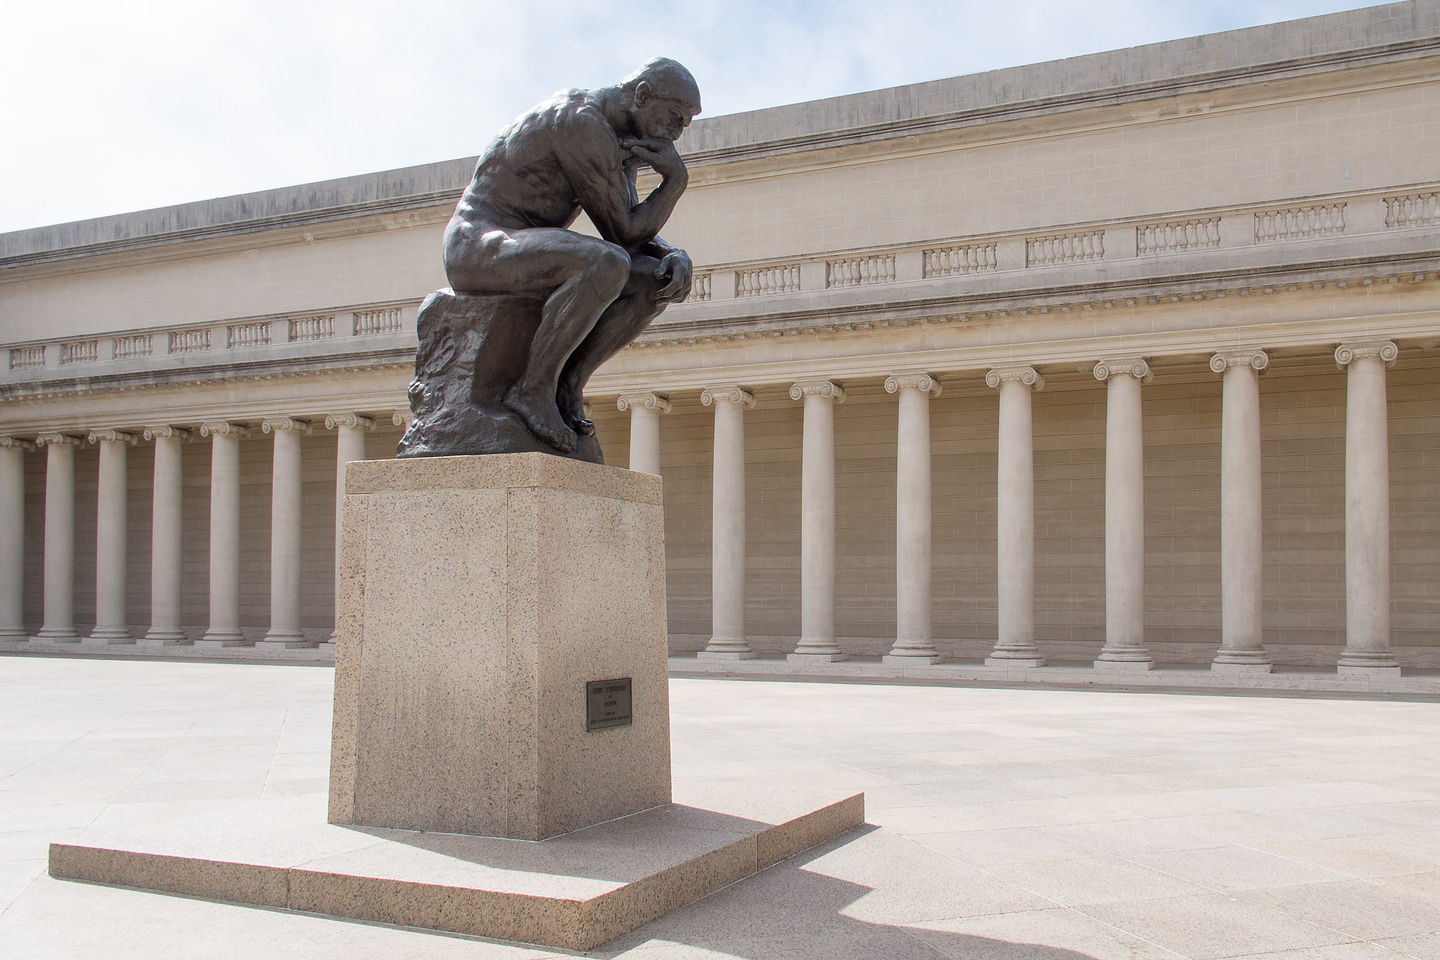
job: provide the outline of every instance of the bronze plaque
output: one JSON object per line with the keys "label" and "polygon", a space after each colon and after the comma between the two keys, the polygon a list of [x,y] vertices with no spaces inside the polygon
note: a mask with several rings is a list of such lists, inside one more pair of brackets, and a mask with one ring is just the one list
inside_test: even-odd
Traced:
{"label": "bronze plaque", "polygon": [[607,680],[586,682],[587,713],[587,731],[630,725],[632,721],[632,678],[618,678]]}

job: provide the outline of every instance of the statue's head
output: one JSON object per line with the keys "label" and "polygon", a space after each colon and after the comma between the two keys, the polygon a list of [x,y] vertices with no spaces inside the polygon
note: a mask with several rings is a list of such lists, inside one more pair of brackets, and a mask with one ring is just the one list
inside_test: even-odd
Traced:
{"label": "statue's head", "polygon": [[641,137],[657,137],[675,141],[701,109],[700,93],[695,79],[684,66],[669,58],[654,58],[621,82],[621,89],[629,96],[631,117],[637,132]]}

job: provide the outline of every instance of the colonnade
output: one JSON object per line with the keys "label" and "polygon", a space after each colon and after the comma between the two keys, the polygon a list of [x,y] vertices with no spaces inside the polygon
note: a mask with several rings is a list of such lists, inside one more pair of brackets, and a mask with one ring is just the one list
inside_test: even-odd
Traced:
{"label": "colonnade", "polygon": [[[181,625],[181,450],[194,431],[165,423],[134,432],[115,428],[0,440],[0,638],[23,638],[24,451],[45,450],[43,624],[35,637],[52,642],[79,642],[74,615],[74,449],[86,440],[99,446],[96,609],[90,643],[168,645],[188,642]],[[1371,341],[1340,344],[1334,359],[1347,373],[1346,454],[1346,645],[1337,665],[1341,673],[1399,669],[1390,647],[1389,518],[1386,369],[1398,356],[1394,342]],[[1212,667],[1221,671],[1269,671],[1272,664],[1261,640],[1260,417],[1258,378],[1270,361],[1261,349],[1218,351],[1209,364],[1222,379],[1221,504],[1221,637]],[[1143,392],[1152,375],[1146,358],[1101,358],[1092,371],[1106,386],[1105,497],[1105,638],[1094,665],[1109,672],[1152,668],[1144,630],[1144,515]],[[997,496],[997,633],[987,664],[1015,667],[1043,666],[1034,626],[1035,527],[1032,395],[1046,385],[1035,365],[1015,364],[987,370],[984,382],[998,393]],[[939,661],[931,624],[932,552],[929,406],[942,387],[930,371],[901,371],[883,381],[897,402],[895,639],[885,662],[928,665]],[[789,396],[803,403],[800,590],[801,632],[791,660],[843,660],[835,629],[835,405],[845,401],[843,384],[819,377],[795,382]],[[745,626],[745,412],[756,404],[753,394],[737,383],[704,389],[700,403],[714,409],[712,496],[712,634],[701,658],[740,659],[754,657]],[[208,626],[197,646],[230,646],[248,643],[240,622],[240,439],[250,431],[244,424],[208,420],[197,433],[211,442]],[[301,449],[314,424],[304,418],[283,416],[261,420],[261,430],[273,438],[270,624],[259,646],[308,646],[300,623]],[[142,438],[155,446],[150,627],[140,638],[130,636],[125,605],[127,452]],[[631,414],[630,468],[659,473],[661,416],[671,405],[661,392],[620,395],[617,407]],[[338,431],[336,519],[337,549],[345,463],[362,458],[370,418],[351,413],[328,416],[324,427]]]}
{"label": "colonnade", "polygon": [[[1335,352],[1336,363],[1347,372],[1346,465],[1346,647],[1336,667],[1342,673],[1400,669],[1390,648],[1388,452],[1385,371],[1398,355],[1394,342],[1343,343]],[[1221,542],[1222,630],[1212,669],[1223,672],[1270,671],[1273,664],[1262,642],[1261,489],[1259,376],[1270,360],[1259,348],[1215,353],[1209,367],[1222,377]],[[1143,388],[1153,377],[1145,357],[1104,358],[1093,365],[1093,376],[1106,384],[1105,500],[1105,640],[1093,664],[1103,671],[1149,670],[1155,661],[1145,641]],[[1034,632],[1034,463],[1031,397],[1045,382],[1033,365],[991,368],[984,381],[999,394],[997,462],[997,635],[986,664],[1028,668],[1045,664]],[[931,495],[929,400],[942,392],[935,374],[903,371],[885,379],[885,390],[898,398],[896,516],[896,636],[885,663],[932,664],[940,660],[931,630]],[[834,406],[845,399],[843,385],[827,379],[796,381],[790,397],[803,402],[801,525],[801,634],[790,660],[843,660],[834,632]],[[744,387],[736,384],[707,388],[700,401],[715,410],[712,522],[712,638],[699,656],[706,659],[744,659],[756,656],[745,634],[745,512],[744,413],[755,401]],[[622,397],[619,409],[632,411],[632,463],[659,464],[658,411],[669,405],[656,393]]]}
{"label": "colonnade", "polygon": [[[140,433],[106,428],[82,435],[60,432],[37,435],[33,443],[9,436],[0,440],[0,638],[23,639],[24,450],[40,447],[46,451],[43,623],[35,638],[54,643],[169,645],[190,643],[181,623],[182,443],[195,438],[197,431],[165,423],[147,427]],[[261,432],[273,436],[271,517],[270,622],[266,634],[254,645],[273,649],[315,645],[301,630],[302,438],[313,430],[311,422],[294,416],[262,419]],[[240,618],[240,439],[251,434],[248,426],[224,420],[202,422],[197,435],[211,442],[208,624],[196,647],[249,646]],[[128,452],[142,437],[154,446],[150,618],[149,629],[139,638],[131,636],[126,608]],[[96,626],[86,638],[76,633],[73,596],[75,524],[74,449],[86,440],[99,446],[96,540]],[[336,541],[337,558],[345,463],[364,458],[364,434],[375,422],[356,413],[326,417],[326,428],[338,430],[337,458]]]}

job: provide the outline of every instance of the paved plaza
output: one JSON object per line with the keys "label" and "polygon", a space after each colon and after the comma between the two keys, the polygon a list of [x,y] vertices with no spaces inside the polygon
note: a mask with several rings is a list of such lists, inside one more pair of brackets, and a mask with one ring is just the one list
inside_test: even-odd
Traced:
{"label": "paved plaza", "polygon": [[[675,678],[671,683],[676,800],[711,780],[865,790],[869,825],[675,912],[588,955],[608,958],[844,958],[1007,960],[1290,957],[1300,960],[1440,960],[1440,707],[1431,702]],[[89,827],[314,799],[326,790],[333,671],[325,667],[0,656],[0,956],[10,960],[53,958],[539,958],[574,954],[54,880],[44,873],[48,842],[83,839]]]}

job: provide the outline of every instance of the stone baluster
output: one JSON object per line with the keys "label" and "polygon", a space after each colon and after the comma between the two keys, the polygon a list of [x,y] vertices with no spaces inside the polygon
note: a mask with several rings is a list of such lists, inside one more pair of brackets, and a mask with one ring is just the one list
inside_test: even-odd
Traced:
{"label": "stone baluster", "polygon": [[43,624],[37,638],[55,642],[79,642],[75,628],[73,603],[75,526],[74,469],[74,452],[82,438],[58,433],[41,434],[35,441],[47,450],[45,511]]}
{"label": "stone baluster", "polygon": [[34,448],[34,444],[18,438],[0,435],[0,639],[21,640],[26,638],[23,607],[25,504],[25,475],[24,452]]}
{"label": "stone baluster", "polygon": [[[340,548],[345,490],[346,464],[366,459],[365,434],[375,427],[374,419],[351,413],[337,415],[327,416],[325,423],[327,429],[337,429],[337,458],[335,504],[335,557],[334,564],[336,597],[338,598],[340,567]],[[399,426],[405,422],[397,412],[392,418]],[[337,634],[333,628],[329,642],[334,644]]]}
{"label": "stone baluster", "polygon": [[1139,357],[1100,361],[1093,370],[1096,379],[1107,382],[1107,404],[1105,482],[1105,644],[1095,663],[1096,668],[1119,670],[1149,670],[1154,662],[1146,646],[1144,631],[1144,469],[1141,386],[1153,379],[1147,362]]}
{"label": "stone baluster", "polygon": [[288,417],[263,419],[262,430],[274,437],[272,468],[270,597],[270,626],[260,645],[266,648],[291,648],[315,645],[305,642],[301,625],[302,481],[302,436],[311,430],[310,421]]}
{"label": "stone baluster", "polygon": [[985,663],[992,666],[1039,667],[1046,662],[1034,639],[1034,485],[1032,392],[1044,389],[1044,380],[1032,366],[1012,366],[989,370],[986,376],[987,387],[999,389],[999,409],[997,465],[997,641]]}
{"label": "stone baluster", "polygon": [[755,657],[746,637],[745,618],[745,454],[743,412],[756,404],[753,395],[739,386],[706,389],[701,393],[701,404],[715,407],[714,460],[712,479],[712,638],[699,656],[714,659],[746,659]]}
{"label": "stone baluster", "polygon": [[803,399],[801,566],[801,633],[798,645],[787,659],[794,661],[837,661],[846,658],[836,640],[834,624],[835,562],[835,472],[833,410],[835,405],[844,401],[845,395],[840,385],[828,380],[811,380],[794,384],[789,391],[793,401]]}
{"label": "stone baluster", "polygon": [[631,415],[629,470],[660,475],[660,444],[659,415],[670,412],[671,406],[667,397],[650,392],[622,395],[617,400],[618,409],[622,412],[629,410]]}
{"label": "stone baluster", "polygon": [[244,425],[221,421],[201,424],[201,435],[212,439],[209,563],[209,627],[197,646],[237,646],[247,644],[239,623],[239,589],[240,477],[239,440],[250,433]]}
{"label": "stone baluster", "polygon": [[180,645],[188,643],[181,621],[182,563],[182,472],[181,443],[190,438],[190,431],[169,425],[158,425],[145,428],[143,437],[154,444],[152,526],[150,627],[139,644],[146,646]]}
{"label": "stone baluster", "polygon": [[932,574],[930,400],[941,395],[941,386],[931,373],[893,375],[884,380],[884,389],[898,398],[896,518],[896,640],[883,662],[904,665],[939,663],[940,658],[933,641],[931,604]]}
{"label": "stone baluster", "polygon": [[1273,666],[1262,641],[1262,497],[1259,376],[1269,363],[1268,354],[1257,349],[1214,354],[1210,361],[1211,370],[1222,375],[1221,498],[1221,584],[1222,630],[1220,647],[1212,662],[1212,670],[1224,672],[1269,672]]}
{"label": "stone baluster", "polygon": [[1398,347],[1391,341],[1342,343],[1335,352],[1336,363],[1347,372],[1345,484],[1346,550],[1346,645],[1337,667],[1341,674],[1367,674],[1378,670],[1399,671],[1399,666],[1390,647],[1390,560],[1388,423],[1386,369],[1397,360]]}
{"label": "stone baluster", "polygon": [[90,443],[99,443],[96,560],[96,622],[88,640],[105,644],[134,643],[128,627],[126,604],[127,562],[128,448],[138,442],[136,435],[111,429],[94,431],[89,434]]}

